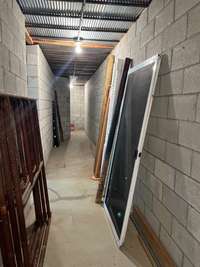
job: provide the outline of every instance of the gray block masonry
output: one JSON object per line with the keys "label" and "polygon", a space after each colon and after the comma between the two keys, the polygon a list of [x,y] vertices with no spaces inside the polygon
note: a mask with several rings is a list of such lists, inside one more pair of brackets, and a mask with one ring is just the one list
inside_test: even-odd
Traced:
{"label": "gray block masonry", "polygon": [[26,57],[25,32],[25,20],[24,16],[21,12],[15,0],[7,0],[5,1],[0,1],[0,93],[7,93],[15,95],[23,96],[27,96],[27,85],[26,62]]}
{"label": "gray block masonry", "polygon": [[52,132],[52,102],[54,98],[54,90],[58,91],[57,92],[59,105],[64,134],[65,139],[68,139],[70,134],[69,127],[69,120],[70,116],[69,103],[70,100],[69,95],[69,85],[68,79],[63,78],[55,77],[50,68],[49,64],[44,56],[42,51],[38,45],[33,46],[27,46],[27,61],[28,83],[28,96],[37,99],[38,103],[38,108],[40,128],[45,162],[47,162],[50,153],[52,148],[53,133]]}
{"label": "gray block masonry", "polygon": [[53,88],[54,76],[49,66],[47,61],[38,45],[34,46],[27,46],[27,54],[28,88],[28,96],[32,98],[37,98],[39,120],[41,135],[45,163],[47,162],[50,152],[52,148],[52,135],[53,137],[52,128],[52,108],[53,92]]}
{"label": "gray block masonry", "polygon": [[84,128],[84,101],[85,95],[84,90],[84,86],[82,86],[74,85],[72,89],[71,87],[70,94],[70,106],[71,116],[70,120],[73,125],[75,126],[75,130],[83,130]]}
{"label": "gray block masonry", "polygon": [[[147,132],[141,165],[134,198],[134,202],[144,214],[165,247],[174,260],[178,267],[200,267],[200,236],[199,232],[200,214],[200,143],[199,139],[200,131],[200,14],[200,0],[153,0],[149,8],[144,10],[139,19],[134,24],[112,52],[118,58],[132,57],[135,65],[160,52],[163,56],[151,114]],[[104,76],[106,60],[86,84],[85,101],[86,105],[85,112],[85,127],[88,135],[94,144],[97,140]]]}
{"label": "gray block masonry", "polygon": [[55,77],[53,88],[56,90],[58,98],[58,102],[61,120],[63,131],[65,141],[66,139],[67,141],[70,137],[70,94],[69,83],[69,79],[61,77]]}

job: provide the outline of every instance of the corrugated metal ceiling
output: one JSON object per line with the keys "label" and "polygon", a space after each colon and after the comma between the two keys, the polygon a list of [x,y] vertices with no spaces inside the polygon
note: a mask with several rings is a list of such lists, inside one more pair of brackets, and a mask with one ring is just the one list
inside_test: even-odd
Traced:
{"label": "corrugated metal ceiling", "polygon": [[[26,18],[26,24],[28,31],[33,38],[42,38],[46,40],[54,39],[71,40],[77,40],[78,37],[82,41],[86,40],[105,45],[101,48],[84,48],[83,55],[75,55],[74,51],[74,47],[64,47],[46,44],[41,45],[41,47],[44,52],[51,67],[55,74],[65,76],[71,75],[71,70],[76,69],[76,75],[84,77],[84,80],[90,77],[98,67],[112,48],[106,48],[106,44],[111,42],[115,45],[138,17],[144,8],[148,6],[151,0],[90,0],[82,1],[76,0],[72,1],[60,0],[17,0]],[[92,60],[92,68],[87,66]],[[55,60],[56,58],[59,63],[59,65]],[[65,63],[69,60],[70,64]]]}

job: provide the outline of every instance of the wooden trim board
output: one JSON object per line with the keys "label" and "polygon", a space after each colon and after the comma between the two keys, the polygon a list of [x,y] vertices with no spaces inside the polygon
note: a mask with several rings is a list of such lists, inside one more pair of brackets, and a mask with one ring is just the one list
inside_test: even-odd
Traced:
{"label": "wooden trim board", "polygon": [[136,227],[136,228],[139,233],[141,238],[153,257],[158,266],[167,267],[176,267],[176,265],[163,245],[154,232],[149,224],[146,220],[144,216],[138,208],[134,206],[132,212],[130,216]]}

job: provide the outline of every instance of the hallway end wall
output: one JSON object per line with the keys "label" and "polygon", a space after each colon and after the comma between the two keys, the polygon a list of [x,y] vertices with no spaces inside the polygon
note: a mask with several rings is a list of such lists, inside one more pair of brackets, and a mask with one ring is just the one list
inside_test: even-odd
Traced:
{"label": "hallway end wall", "polygon": [[73,124],[75,126],[75,130],[83,130],[84,128],[84,90],[84,86],[74,85],[73,88],[70,89],[70,102],[71,120],[70,118],[71,124]]}
{"label": "hallway end wall", "polygon": [[[174,260],[178,267],[198,267],[200,260],[200,236],[199,232],[200,216],[200,171],[199,167],[200,157],[200,86],[200,22],[199,18],[200,6],[199,0],[153,0],[149,8],[145,9],[137,21],[123,38],[112,52],[118,58],[132,57],[135,65],[158,53],[163,55],[161,67],[146,137],[138,178],[134,202],[140,209],[171,256]],[[97,138],[101,104],[105,64],[104,62],[86,85],[86,131],[91,141],[95,143]]]}

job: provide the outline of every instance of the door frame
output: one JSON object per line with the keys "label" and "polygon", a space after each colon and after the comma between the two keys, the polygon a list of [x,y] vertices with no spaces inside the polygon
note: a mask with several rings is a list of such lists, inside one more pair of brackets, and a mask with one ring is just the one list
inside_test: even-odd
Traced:
{"label": "door frame", "polygon": [[[143,147],[147,129],[149,119],[155,91],[158,76],[161,60],[161,55],[156,55],[139,64],[134,67],[129,69],[126,82],[125,91],[122,102],[118,121],[114,139],[111,155],[109,163],[107,175],[106,179],[108,180],[105,191],[105,196],[103,204],[106,216],[113,232],[117,244],[120,248],[123,245],[125,238],[127,230],[133,199],[137,177],[139,167],[141,158],[141,155]],[[118,235],[114,225],[108,209],[106,205],[106,199],[110,180],[110,176],[112,168],[115,151],[119,130],[124,104],[125,99],[127,91],[127,86],[129,75],[149,65],[154,64],[152,77],[150,85],[149,93],[147,99],[143,121],[139,140],[137,157],[135,161],[129,192],[126,208],[122,229],[120,237]]]}

